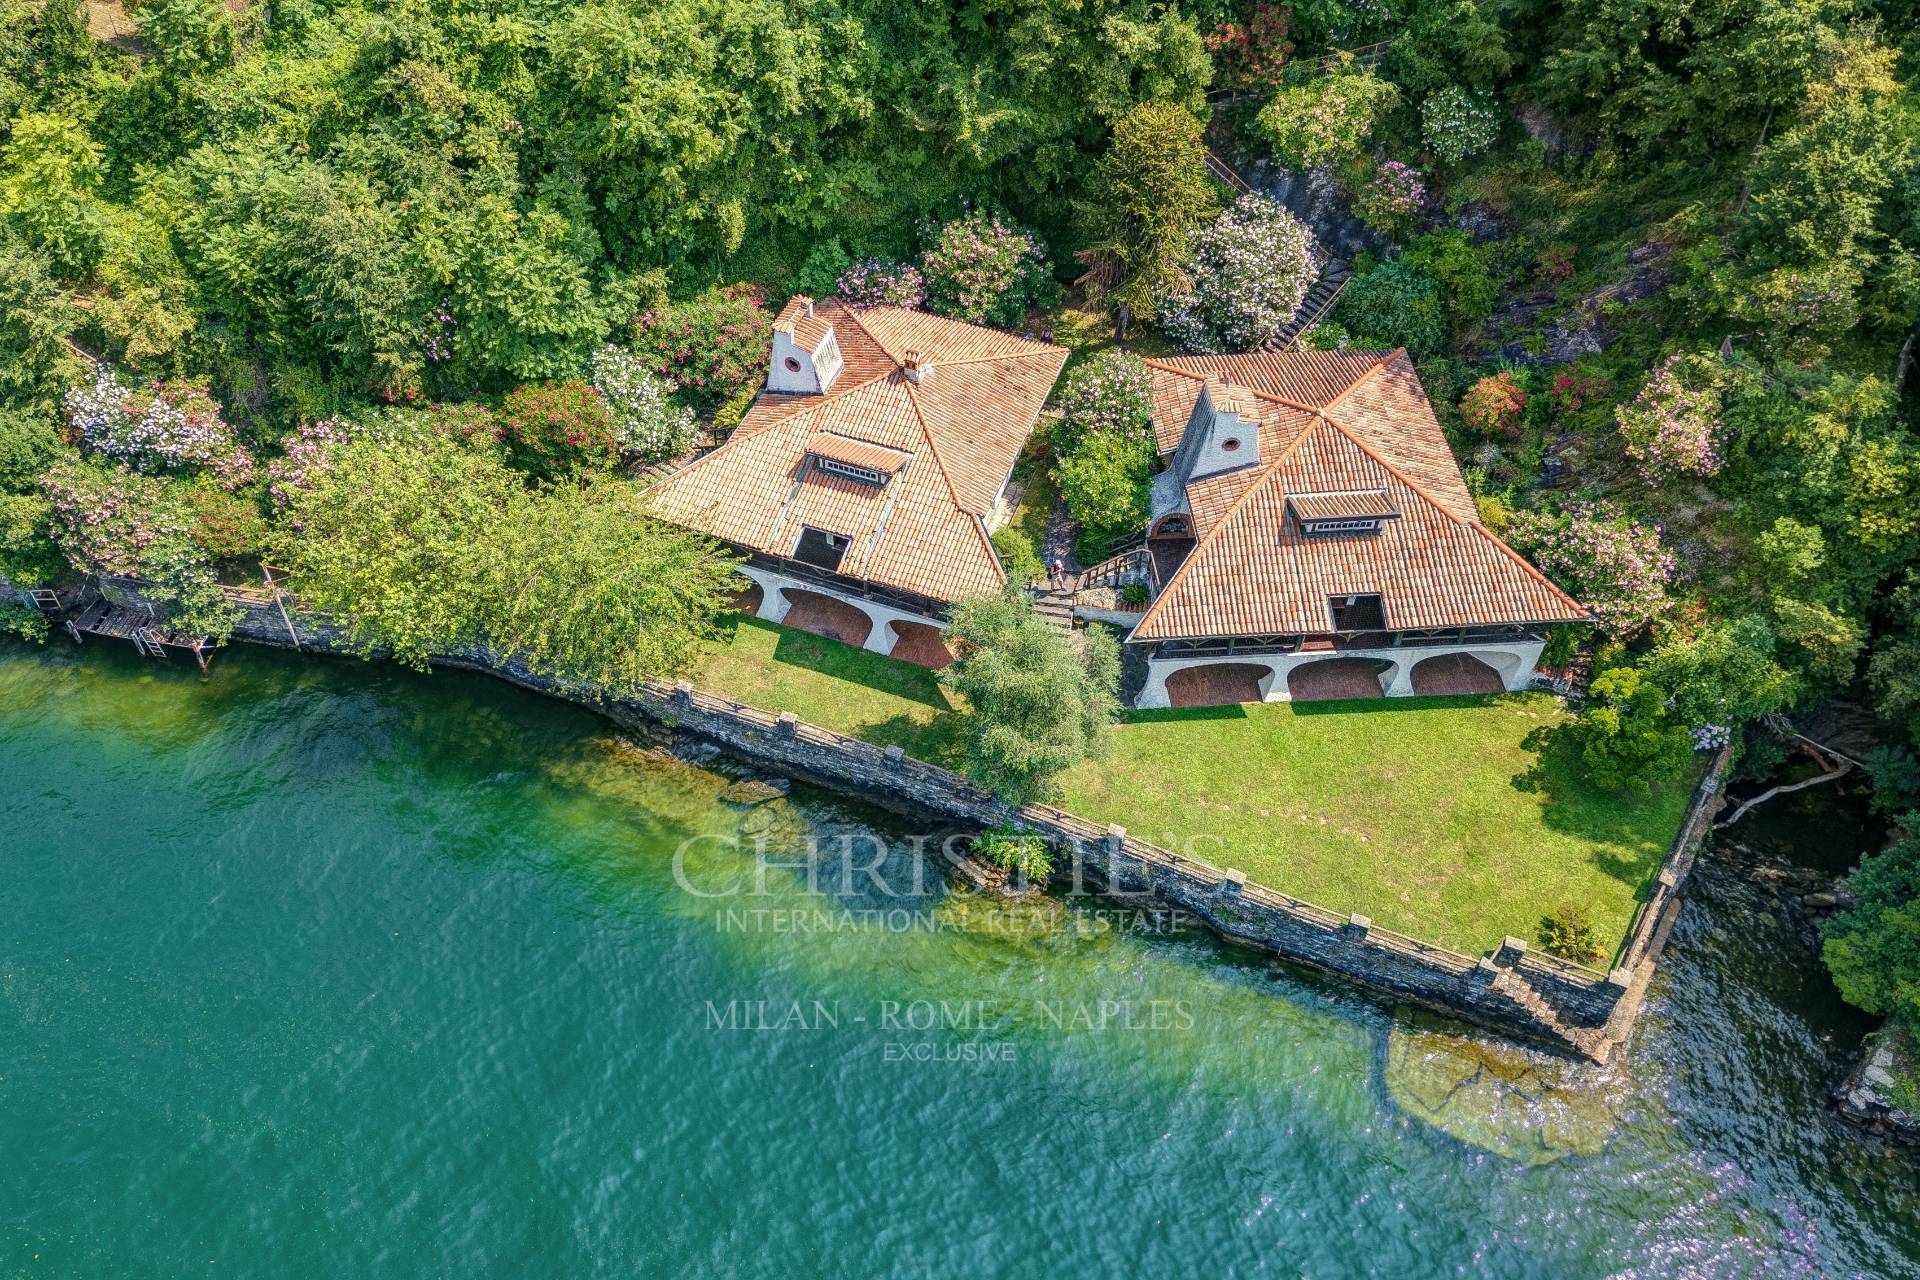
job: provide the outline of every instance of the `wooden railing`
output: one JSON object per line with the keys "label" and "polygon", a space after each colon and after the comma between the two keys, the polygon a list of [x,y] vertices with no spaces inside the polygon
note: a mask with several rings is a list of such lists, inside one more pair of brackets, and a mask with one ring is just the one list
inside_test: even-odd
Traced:
{"label": "wooden railing", "polygon": [[1251,189],[1238,173],[1212,152],[1208,151],[1205,157],[1207,169],[1212,176],[1240,195],[1249,194]]}

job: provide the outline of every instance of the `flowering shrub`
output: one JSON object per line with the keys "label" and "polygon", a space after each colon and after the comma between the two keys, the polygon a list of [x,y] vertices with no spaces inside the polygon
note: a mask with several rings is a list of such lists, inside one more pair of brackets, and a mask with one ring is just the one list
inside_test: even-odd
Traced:
{"label": "flowering shrub", "polygon": [[194,467],[206,467],[232,488],[252,479],[253,461],[240,446],[205,387],[183,382],[152,383],[138,390],[123,386],[110,364],[97,365],[92,383],[69,390],[64,402],[72,428],[86,446],[109,458],[125,462],[142,472]]}
{"label": "flowering shrub", "polygon": [[868,257],[853,264],[839,276],[834,292],[855,307],[887,305],[910,308],[920,307],[925,302],[925,284],[920,270],[912,265],[882,258]]}
{"label": "flowering shrub", "polygon": [[554,477],[614,464],[619,452],[606,402],[590,384],[578,381],[525,384],[513,390],[503,400],[500,415],[500,437],[513,464],[537,476]]}
{"label": "flowering shrub", "polygon": [[1727,745],[1731,739],[1731,729],[1727,726],[1715,724],[1705,724],[1688,730],[1695,751],[1715,751]]}
{"label": "flowering shrub", "polygon": [[1480,378],[1464,395],[1459,406],[1460,414],[1469,427],[1483,434],[1516,437],[1520,434],[1523,414],[1529,397],[1510,371]]}
{"label": "flowering shrub", "polygon": [[1573,258],[1579,246],[1568,242],[1557,242],[1540,251],[1537,258],[1536,271],[1540,280],[1550,284],[1558,283],[1571,277],[1574,271]]}
{"label": "flowering shrub", "polygon": [[1419,171],[1399,161],[1388,161],[1378,168],[1371,179],[1353,194],[1353,211],[1365,225],[1375,230],[1386,232],[1404,227],[1424,204],[1427,192]]}
{"label": "flowering shrub", "polygon": [[285,443],[283,456],[269,462],[266,468],[270,494],[276,506],[283,509],[291,505],[299,494],[311,488],[328,467],[335,447],[351,438],[357,429],[352,422],[330,418],[301,425]]}
{"label": "flowering shrub", "polygon": [[87,572],[137,577],[144,580],[143,595],[166,608],[166,624],[173,629],[225,639],[241,612],[225,600],[204,549],[195,540],[195,513],[184,495],[184,484],[125,470],[70,461],[57,464],[42,481],[42,491],[51,506],[54,538],[74,566]]}
{"label": "flowering shrub", "polygon": [[605,402],[615,440],[622,453],[649,461],[675,456],[693,444],[697,424],[692,411],[672,401],[673,383],[648,371],[642,360],[627,348],[604,344],[591,360],[591,383]]}
{"label": "flowering shrub", "polygon": [[933,236],[920,264],[929,310],[971,322],[1013,327],[1030,307],[1050,301],[1056,290],[1043,246],[1026,230],[1003,223],[997,215],[978,210],[946,224]]}
{"label": "flowering shrub", "polygon": [[1672,473],[1713,476],[1721,466],[1720,444],[1723,431],[1719,391],[1712,384],[1712,362],[1708,358],[1675,353],[1658,366],[1635,398],[1615,412],[1628,454],[1637,461],[1644,476],[1654,483]]}
{"label": "flowering shrub", "polygon": [[1108,433],[1143,441],[1150,439],[1153,384],[1151,371],[1137,357],[1113,349],[1074,369],[1066,379],[1059,401],[1065,429],[1064,445],[1084,439],[1088,434]]}
{"label": "flowering shrub", "polygon": [[1274,199],[1256,193],[1243,196],[1193,239],[1192,289],[1170,301],[1159,321],[1167,333],[1188,349],[1199,351],[1237,351],[1255,347],[1276,333],[1294,315],[1318,273],[1311,231]]}
{"label": "flowering shrub", "polygon": [[1288,55],[1294,46],[1287,38],[1292,20],[1292,10],[1285,5],[1256,2],[1246,23],[1221,22],[1204,41],[1216,67],[1218,82],[1234,86],[1264,88],[1277,82]]}
{"label": "flowering shrub", "polygon": [[632,349],[654,373],[672,380],[682,401],[699,411],[710,410],[763,383],[771,340],[771,318],[766,309],[764,293],[754,285],[743,283],[710,289],[690,300],[643,313],[633,325]]}
{"label": "flowering shrub", "polygon": [[1398,100],[1398,90],[1348,59],[1336,64],[1335,72],[1306,84],[1280,89],[1260,112],[1258,123],[1270,141],[1276,158],[1291,168],[1304,169],[1329,165],[1358,154],[1378,118],[1391,109]]}
{"label": "flowering shrub", "polygon": [[1509,537],[1541,569],[1581,602],[1605,631],[1615,638],[1627,638],[1648,624],[1665,606],[1667,585],[1674,575],[1674,559],[1660,543],[1658,528],[1637,524],[1609,502],[1572,504],[1560,513],[1516,512],[1509,525]]}
{"label": "flowering shrub", "polygon": [[1470,91],[1458,86],[1448,86],[1429,96],[1421,107],[1423,141],[1428,149],[1446,163],[1455,164],[1490,147],[1498,136],[1501,116],[1486,91]]}
{"label": "flowering shrub", "polygon": [[215,560],[228,560],[258,555],[267,547],[270,529],[254,495],[233,493],[203,480],[183,486],[179,493],[191,517],[191,535],[194,543]]}
{"label": "flowering shrub", "polygon": [[1604,400],[1612,392],[1612,383],[1604,377],[1581,368],[1577,364],[1553,375],[1549,390],[1550,402],[1556,419],[1568,417]]}
{"label": "flowering shrub", "polygon": [[453,358],[453,334],[458,325],[449,305],[443,300],[433,311],[424,325],[423,353],[427,362],[431,364],[445,363]]}

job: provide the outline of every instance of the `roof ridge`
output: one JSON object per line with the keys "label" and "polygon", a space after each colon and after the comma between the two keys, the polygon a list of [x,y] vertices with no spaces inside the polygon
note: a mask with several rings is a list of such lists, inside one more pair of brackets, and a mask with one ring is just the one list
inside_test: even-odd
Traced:
{"label": "roof ridge", "polygon": [[[1005,572],[977,514],[962,503],[947,465],[936,440],[936,434],[930,426],[918,401],[914,383],[902,373],[902,387],[917,422],[956,511],[973,519],[967,522],[980,534],[990,565],[1004,585],[1006,579]],[[877,538],[873,547],[877,550]]]}
{"label": "roof ridge", "polygon": [[[1314,414],[1322,414],[1322,406],[1295,400],[1261,388],[1229,382],[1233,389],[1280,405]],[[1208,377],[1223,377],[1218,373],[1206,373],[1177,368],[1154,359],[1139,357],[1150,368],[1155,368],[1178,375],[1196,379],[1204,383]],[[1362,378],[1370,375],[1373,371],[1371,367]],[[1285,354],[1281,353],[1250,353],[1255,354]]]}
{"label": "roof ridge", "polygon": [[[1197,542],[1134,628],[1136,635],[1148,625],[1197,561],[1228,524],[1251,499],[1253,494],[1276,473],[1278,469],[1300,446],[1315,428],[1310,426],[1298,434],[1270,463],[1266,464]],[[1324,415],[1315,414],[1325,421]]]}
{"label": "roof ridge", "polygon": [[1323,407],[1325,411],[1330,412],[1350,396],[1363,384],[1372,378],[1375,373],[1406,351],[1405,347],[1397,347],[1381,356],[1337,395]]}

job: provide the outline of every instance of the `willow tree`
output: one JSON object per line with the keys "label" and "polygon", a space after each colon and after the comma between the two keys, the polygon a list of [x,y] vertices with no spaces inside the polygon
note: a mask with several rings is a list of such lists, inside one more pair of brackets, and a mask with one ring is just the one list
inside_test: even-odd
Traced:
{"label": "willow tree", "polygon": [[1200,121],[1185,108],[1169,102],[1143,102],[1117,120],[1111,144],[1097,167],[1090,197],[1080,208],[1092,244],[1081,256],[1090,268],[1084,279],[1090,294],[1114,307],[1122,337],[1132,316],[1151,319],[1164,301],[1186,291],[1190,283],[1187,272],[1193,234],[1215,209]]}
{"label": "willow tree", "polygon": [[613,481],[528,489],[493,456],[439,436],[396,440],[388,433],[370,432],[339,446],[294,500],[275,552],[301,605],[329,616],[344,627],[349,645],[363,654],[382,652],[422,669],[438,656],[485,650],[522,663],[535,674],[581,684],[614,696],[632,692],[643,680],[681,669],[698,654],[738,582],[729,562],[709,540],[647,517],[634,503],[630,489]]}

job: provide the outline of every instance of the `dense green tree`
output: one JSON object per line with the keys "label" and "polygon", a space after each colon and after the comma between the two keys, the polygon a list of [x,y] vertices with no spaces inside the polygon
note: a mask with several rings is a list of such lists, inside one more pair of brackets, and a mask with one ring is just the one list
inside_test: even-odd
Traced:
{"label": "dense green tree", "polygon": [[1899,838],[1885,850],[1866,858],[1850,882],[1856,905],[1834,916],[1823,928],[1825,961],[1843,998],[1862,1009],[1891,1016],[1911,1032],[1920,1032],[1920,818],[1910,814],[1902,823]]}
{"label": "dense green tree", "polygon": [[93,193],[100,181],[102,150],[79,120],[55,111],[19,115],[11,121],[6,149],[0,156],[0,215],[34,247],[46,253],[62,276],[80,276],[91,268],[100,250],[100,220]]}
{"label": "dense green tree", "polygon": [[1690,637],[1672,637],[1660,643],[1646,659],[1645,672],[1655,685],[1670,692],[1672,716],[1690,728],[1711,724],[1730,727],[1779,711],[1791,703],[1799,690],[1795,676],[1775,660],[1776,639],[1765,618],[1749,616],[1730,620],[1715,620]]}
{"label": "dense green tree", "polygon": [[1130,318],[1152,319],[1163,302],[1186,290],[1192,237],[1214,208],[1215,199],[1207,176],[1200,122],[1186,109],[1174,103],[1150,102],[1137,106],[1115,124],[1112,140],[1099,165],[1089,197],[1080,210],[1089,237],[1090,291],[1116,309],[1123,335]]}
{"label": "dense green tree", "polygon": [[1041,618],[1024,592],[970,599],[955,606],[947,635],[957,657],[942,673],[942,682],[966,698],[963,715],[969,777],[1010,803],[1021,804],[1050,796],[1057,773],[1104,750],[1118,706],[1116,696],[1119,668],[1117,645],[1104,630],[1094,628],[1080,645]]}
{"label": "dense green tree", "polygon": [[1668,711],[1667,693],[1646,674],[1636,668],[1622,667],[1606,670],[1592,680],[1589,702],[1568,731],[1578,749],[1582,770],[1597,785],[1607,790],[1650,789],[1683,775],[1691,758],[1691,743],[1685,727]]}

